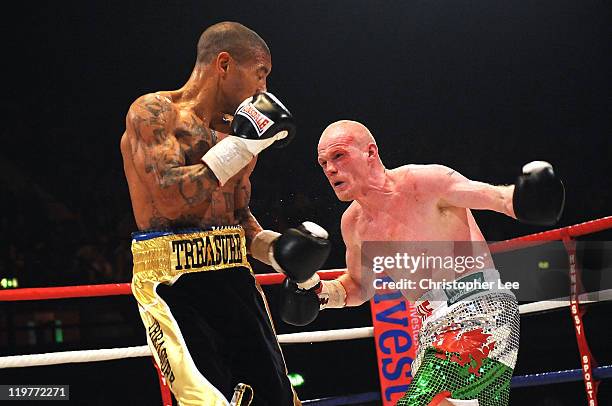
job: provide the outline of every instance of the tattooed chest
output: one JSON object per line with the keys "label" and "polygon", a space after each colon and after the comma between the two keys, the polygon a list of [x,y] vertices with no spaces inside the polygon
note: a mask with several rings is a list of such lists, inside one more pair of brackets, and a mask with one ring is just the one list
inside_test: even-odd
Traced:
{"label": "tattooed chest", "polygon": [[216,142],[216,133],[212,130],[204,126],[198,118],[192,115],[180,123],[175,130],[174,134],[181,146],[181,150],[184,157],[186,165],[191,165],[199,162],[201,158]]}

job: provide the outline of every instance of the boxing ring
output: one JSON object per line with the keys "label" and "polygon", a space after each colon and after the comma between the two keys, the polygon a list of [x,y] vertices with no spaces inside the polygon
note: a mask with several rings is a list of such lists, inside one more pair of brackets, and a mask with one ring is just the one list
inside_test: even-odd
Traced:
{"label": "boxing ring", "polygon": [[[536,302],[520,305],[520,316],[569,308],[579,351],[577,368],[569,370],[551,371],[513,377],[511,387],[517,388],[583,380],[586,401],[588,405],[597,405],[597,386],[600,381],[612,378],[612,365],[598,366],[589,348],[587,337],[582,318],[589,304],[612,300],[612,289],[583,293],[580,275],[580,267],[576,260],[576,237],[584,236],[612,228],[612,215],[587,222],[490,244],[491,253],[500,253],[539,245],[554,241],[562,241],[567,252],[569,262],[570,296],[559,300]],[[147,345],[133,347],[61,352],[0,357],[0,368],[18,368],[73,363],[95,362],[136,357],[150,357],[151,353]],[[24,288],[0,291],[0,301],[25,301],[125,295],[132,295],[129,283],[116,284],[39,288]],[[357,328],[284,334],[277,336],[282,345],[375,338],[374,326],[366,326]],[[367,402],[377,402],[382,400],[380,392],[368,392],[342,396],[329,397],[303,401],[304,405],[330,406],[335,405],[348,405]],[[255,276],[261,285],[271,285],[283,283],[284,274],[259,274]],[[158,369],[162,401],[164,406],[171,405],[170,393],[161,374]],[[322,271],[318,273],[322,279],[333,279],[340,275],[340,271]]]}

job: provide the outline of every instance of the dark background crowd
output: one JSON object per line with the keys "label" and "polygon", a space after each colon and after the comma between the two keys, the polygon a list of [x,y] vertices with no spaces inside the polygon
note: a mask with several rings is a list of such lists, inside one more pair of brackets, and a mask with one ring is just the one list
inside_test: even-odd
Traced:
{"label": "dark background crowd", "polygon": [[[16,4],[3,27],[2,147],[0,153],[1,215],[0,278],[17,278],[20,287],[56,286],[126,282],[131,278],[130,232],[136,230],[118,146],[130,102],[148,92],[179,88],[187,80],[195,61],[195,45],[203,28],[223,20],[239,21],[258,32],[267,42],[272,52],[273,69],[267,88],[283,100],[298,120],[298,136],[285,150],[269,149],[262,153],[252,178],[251,210],[265,228],[282,230],[309,219],[329,229],[334,247],[326,268],[342,267],[344,248],[339,233],[339,221],[346,204],[338,202],[316,162],[316,145],[322,129],[337,119],[355,119],[368,126],[377,140],[383,162],[389,168],[407,164],[441,163],[470,178],[496,184],[512,183],[524,163],[537,159],[551,162],[566,184],[567,200],[560,227],[612,214],[612,8],[607,2],[570,0],[530,2],[455,1],[361,1],[344,2],[180,2],[45,2]],[[520,224],[498,213],[474,212],[487,240],[501,240],[548,229]],[[257,272],[271,272],[256,262]]]}

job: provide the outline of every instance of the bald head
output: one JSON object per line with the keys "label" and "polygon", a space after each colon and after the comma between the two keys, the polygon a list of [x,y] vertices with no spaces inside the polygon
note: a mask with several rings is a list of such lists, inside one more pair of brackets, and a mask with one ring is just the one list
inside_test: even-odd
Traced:
{"label": "bald head", "polygon": [[340,120],[329,125],[323,132],[319,141],[319,148],[326,145],[331,142],[341,139],[348,144],[355,146],[361,150],[367,147],[371,143],[376,144],[376,141],[370,131],[362,124],[358,122],[349,120]]}
{"label": "bald head", "polygon": [[234,22],[223,22],[212,25],[202,33],[198,42],[197,57],[197,63],[208,64],[221,52],[228,52],[233,58],[242,63],[252,58],[259,52],[263,52],[269,56],[270,51],[266,43],[257,33],[241,24]]}
{"label": "bald head", "polygon": [[377,179],[384,178],[385,169],[378,154],[378,149],[374,138],[368,129],[362,124],[356,121],[342,120],[333,123],[326,128],[321,135],[317,149],[317,160],[338,198],[342,201],[348,201],[361,198],[377,183]]}

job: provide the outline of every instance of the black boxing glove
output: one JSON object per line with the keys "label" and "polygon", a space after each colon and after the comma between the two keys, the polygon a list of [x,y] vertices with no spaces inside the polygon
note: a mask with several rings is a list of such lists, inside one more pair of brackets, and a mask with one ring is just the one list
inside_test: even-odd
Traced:
{"label": "black boxing glove", "polygon": [[299,283],[303,283],[311,279],[323,265],[329,256],[331,249],[331,244],[328,238],[328,234],[326,230],[320,226],[312,222],[304,222],[298,227],[289,229],[272,242],[269,251],[269,259],[273,268],[277,271],[285,274],[295,282]]}
{"label": "black boxing glove", "polygon": [[523,174],[517,178],[513,195],[513,206],[515,214],[518,220],[526,223],[540,225],[553,225],[558,221],[563,211],[565,199],[565,191],[563,183],[555,174],[551,164],[543,161],[534,161],[525,165],[522,170]]}
{"label": "black boxing glove", "polygon": [[202,161],[210,168],[222,185],[243,168],[257,155],[266,148],[281,139],[285,145],[295,134],[295,126],[292,115],[280,101],[270,93],[263,93],[256,94],[242,102],[236,111],[231,126],[233,133],[216,144],[202,157]]}
{"label": "black boxing glove", "polygon": [[314,277],[303,283],[297,283],[288,278],[285,280],[281,289],[280,304],[279,303],[281,319],[289,324],[300,326],[308,324],[316,318],[320,310],[327,308],[341,308],[345,306],[347,293],[341,282],[337,279],[329,281],[319,280],[319,276],[315,273]]}
{"label": "black boxing glove", "polygon": [[279,313],[282,320],[287,323],[292,325],[301,326],[307,325],[317,318],[320,308],[320,300],[316,292],[315,288],[305,290],[298,287],[296,282],[286,278],[281,287],[279,305]]}
{"label": "black boxing glove", "polygon": [[276,134],[286,131],[286,134],[281,134],[274,143],[274,147],[281,147],[285,146],[292,140],[296,133],[296,129],[293,117],[286,107],[272,94],[264,92],[265,93],[258,93],[251,98],[243,101],[236,111],[231,126],[233,135],[248,139],[254,139],[265,138],[267,133]]}
{"label": "black boxing glove", "polygon": [[325,262],[331,250],[331,244],[326,230],[315,223],[305,222],[298,227],[289,229],[283,234],[270,230],[262,230],[252,240],[249,251],[252,257],[272,266],[276,271],[286,275],[298,283],[308,285],[307,289],[319,283],[316,273]]}

